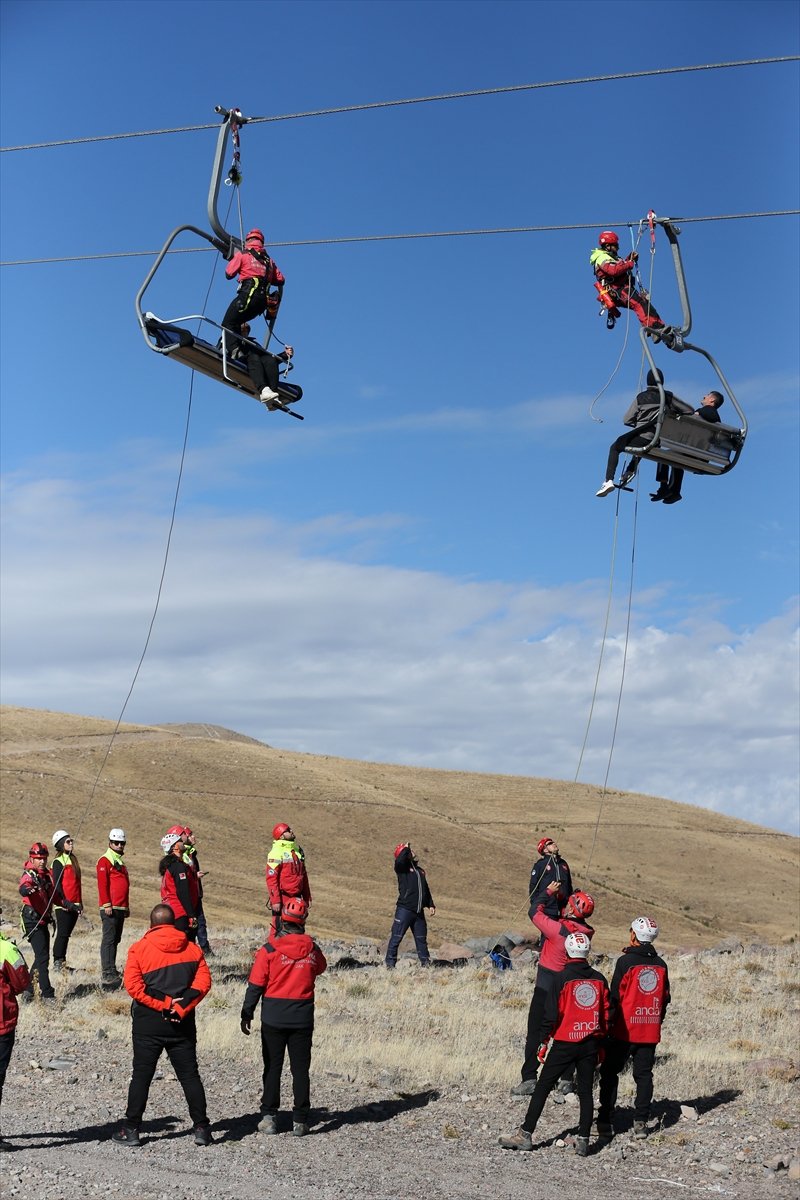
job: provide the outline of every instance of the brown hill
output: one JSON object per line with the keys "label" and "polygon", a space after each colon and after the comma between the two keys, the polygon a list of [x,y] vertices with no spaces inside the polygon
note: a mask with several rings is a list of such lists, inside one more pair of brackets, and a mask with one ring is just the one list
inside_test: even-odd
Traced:
{"label": "brown hill", "polygon": [[91,916],[95,904],[94,867],[112,824],[126,828],[134,917],[141,924],[158,896],[159,838],[178,819],[194,828],[206,877],[206,908],[210,923],[251,924],[264,912],[264,866],[274,822],[291,821],[306,852],[314,899],[312,928],[321,935],[384,937],[390,927],[395,893],[391,850],[398,841],[411,840],[426,867],[439,911],[431,923],[431,942],[527,927],[525,885],[541,832],[557,836],[577,883],[593,891],[596,901],[597,949],[615,949],[634,915],[645,910],[662,923],[665,945],[704,945],[730,934],[779,942],[799,928],[798,839],[703,809],[652,797],[614,791],[606,793],[590,871],[584,870],[594,838],[600,799],[598,787],[551,780],[443,771],[364,762],[280,750],[214,725],[121,726],[108,754],[114,722],[39,710],[5,707],[0,712],[2,766],[0,892],[7,916],[16,910],[18,875],[32,839],[49,841],[55,827],[70,827],[85,874],[85,904]]}

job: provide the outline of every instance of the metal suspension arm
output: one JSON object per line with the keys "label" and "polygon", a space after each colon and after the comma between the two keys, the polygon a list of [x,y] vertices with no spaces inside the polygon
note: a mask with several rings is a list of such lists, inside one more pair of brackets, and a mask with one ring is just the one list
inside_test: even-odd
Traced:
{"label": "metal suspension arm", "polygon": [[683,338],[691,332],[692,318],[680,248],[678,243],[679,229],[671,220],[656,217],[654,222],[662,227],[671,245],[672,253],[682,311],[682,324],[679,331]]}
{"label": "metal suspension arm", "polygon": [[232,121],[241,126],[249,120],[237,109],[228,110],[216,105],[215,111],[224,118],[219,131],[208,197],[207,212],[210,225],[216,235],[225,245],[226,249],[231,246],[241,249],[240,239],[227,232],[219,217],[217,207],[220,186],[222,181],[223,165],[228,137]]}
{"label": "metal suspension arm", "polygon": [[142,300],[145,292],[174,241],[179,234],[185,231],[192,232],[208,242],[221,253],[225,254],[228,248],[228,242],[223,242],[206,232],[192,225],[183,225],[178,227],[171,232],[148,273],[136,296],[135,301],[137,319],[145,339],[149,343],[145,326],[145,319],[142,307]]}

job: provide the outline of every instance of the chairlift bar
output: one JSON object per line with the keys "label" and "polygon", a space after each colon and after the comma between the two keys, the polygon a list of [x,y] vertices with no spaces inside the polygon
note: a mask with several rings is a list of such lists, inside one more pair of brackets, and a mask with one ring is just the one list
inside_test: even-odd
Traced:
{"label": "chairlift bar", "polygon": [[670,219],[655,217],[654,222],[662,227],[670,243],[682,310],[682,324],[678,332],[684,337],[690,333],[692,324],[692,317],[681,253],[678,241],[680,230]]}
{"label": "chairlift bar", "polygon": [[228,110],[217,105],[214,110],[224,118],[219,131],[208,196],[207,211],[210,226],[216,235],[225,245],[224,254],[231,246],[241,249],[241,242],[239,238],[227,232],[219,217],[217,208],[220,186],[222,181],[225,153],[232,119],[240,127],[249,120],[237,109]]}
{"label": "chairlift bar", "polygon": [[150,346],[145,326],[145,320],[142,305],[142,300],[145,292],[177,236],[181,233],[187,231],[194,233],[207,241],[221,253],[225,253],[227,245],[211,235],[195,226],[186,224],[175,228],[168,237],[136,295],[135,302],[138,323],[146,340]]}

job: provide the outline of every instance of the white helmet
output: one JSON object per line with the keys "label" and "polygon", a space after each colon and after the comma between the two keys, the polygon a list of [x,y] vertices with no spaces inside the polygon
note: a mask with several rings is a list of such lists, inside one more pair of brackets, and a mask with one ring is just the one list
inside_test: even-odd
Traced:
{"label": "white helmet", "polygon": [[52,836],[52,843],[55,847],[60,840],[69,837],[68,831],[63,829],[59,829],[54,832]]}
{"label": "white helmet", "polygon": [[658,937],[659,931],[658,925],[650,918],[646,916],[639,916],[632,921],[631,929],[639,943],[652,943]]}
{"label": "white helmet", "polygon": [[175,844],[183,840],[179,834],[173,833],[168,833],[161,839],[160,844],[163,852],[166,855],[170,854]]}
{"label": "white helmet", "polygon": [[123,829],[116,827],[111,829],[108,836],[110,841],[126,842],[126,836]]}
{"label": "white helmet", "polygon": [[581,959],[586,959],[590,953],[591,947],[591,940],[587,935],[581,932],[573,932],[568,934],[565,940],[565,949],[567,954],[570,958]]}

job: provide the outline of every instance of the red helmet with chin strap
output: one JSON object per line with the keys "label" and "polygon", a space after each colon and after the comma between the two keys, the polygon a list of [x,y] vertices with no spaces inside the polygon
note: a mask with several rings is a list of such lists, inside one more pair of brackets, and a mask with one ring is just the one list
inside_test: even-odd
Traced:
{"label": "red helmet with chin strap", "polygon": [[301,897],[292,897],[287,899],[283,905],[281,913],[282,921],[297,924],[304,924],[308,914],[308,903]]}
{"label": "red helmet with chin strap", "polygon": [[396,846],[394,850],[394,859],[396,860],[399,856],[403,850],[407,848],[407,843],[401,843]]}
{"label": "red helmet with chin strap", "polygon": [[291,827],[285,823],[279,823],[274,826],[272,833],[273,840],[280,840],[286,832],[290,831]]}
{"label": "red helmet with chin strap", "polygon": [[245,242],[256,241],[260,242],[263,246],[264,242],[264,234],[260,229],[254,228],[249,231],[246,236]]}
{"label": "red helmet with chin strap", "polygon": [[592,915],[594,908],[594,899],[587,893],[579,890],[575,892],[569,897],[568,902],[572,907],[573,911],[579,916],[587,918]]}
{"label": "red helmet with chin strap", "polygon": [[602,247],[609,246],[619,246],[619,237],[614,231],[606,230],[601,233],[598,240],[598,244]]}
{"label": "red helmet with chin strap", "polygon": [[29,852],[29,858],[37,857],[46,858],[49,856],[49,851],[47,845],[41,842],[36,842],[31,845]]}
{"label": "red helmet with chin strap", "polygon": [[537,843],[537,851],[540,855],[544,854],[545,848],[554,840],[550,837],[544,837]]}

